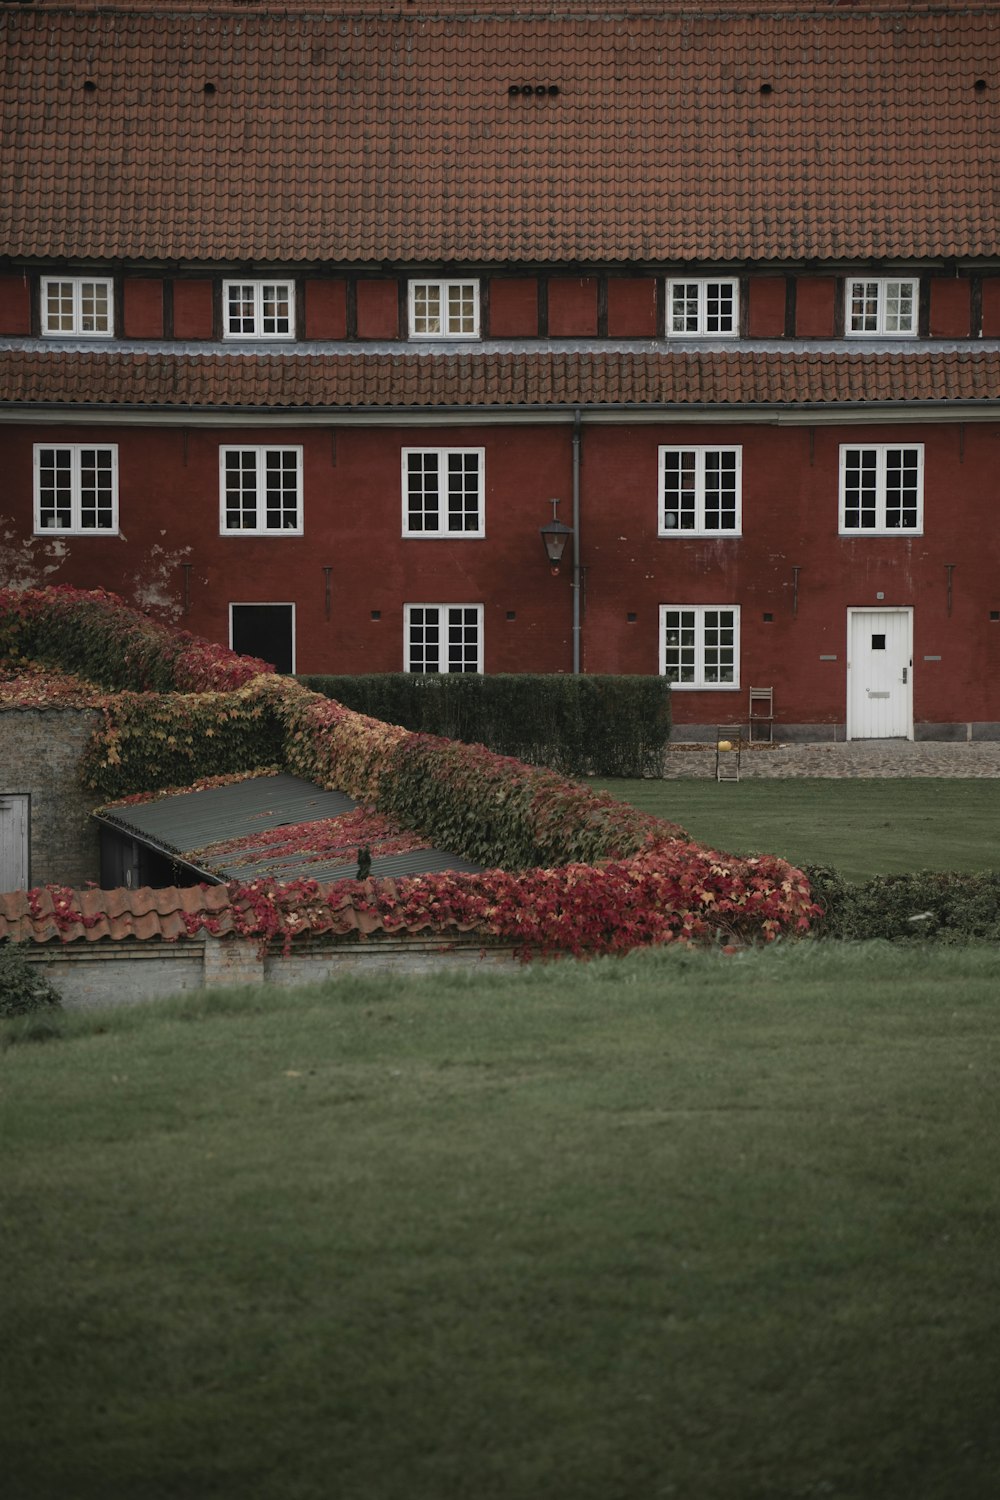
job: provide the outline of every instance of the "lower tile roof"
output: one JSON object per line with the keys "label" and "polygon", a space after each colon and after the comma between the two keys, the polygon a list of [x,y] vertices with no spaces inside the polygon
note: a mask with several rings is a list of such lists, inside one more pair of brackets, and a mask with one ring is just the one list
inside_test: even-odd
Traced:
{"label": "lower tile roof", "polygon": [[437,356],[387,353],[335,354],[190,355],[165,352],[82,352],[12,349],[0,352],[0,409],[24,407],[284,411],[369,411],[397,409],[509,410],[590,407],[792,406],[888,402],[996,401],[1000,396],[1000,346],[900,351],[801,349],[722,351],[479,351]]}

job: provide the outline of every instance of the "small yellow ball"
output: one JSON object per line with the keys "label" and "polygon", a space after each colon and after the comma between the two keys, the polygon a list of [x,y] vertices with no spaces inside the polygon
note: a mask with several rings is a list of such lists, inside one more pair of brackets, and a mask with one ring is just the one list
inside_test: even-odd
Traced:
{"label": "small yellow ball", "polygon": [[721,751],[731,751],[733,747],[729,740],[720,740],[718,743],[718,749]]}

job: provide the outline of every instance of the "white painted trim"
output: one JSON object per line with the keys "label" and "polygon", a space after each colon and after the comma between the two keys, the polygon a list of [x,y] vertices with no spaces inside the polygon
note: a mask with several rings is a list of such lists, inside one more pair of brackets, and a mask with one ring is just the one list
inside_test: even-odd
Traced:
{"label": "white painted trim", "polygon": [[[840,445],[838,468],[838,521],[839,535],[847,539],[878,537],[898,539],[923,535],[924,501],[924,445],[920,443],[890,443],[868,444],[845,443]],[[914,448],[917,452],[917,524],[913,527],[889,528],[885,526],[847,528],[845,524],[847,454],[853,452],[874,452],[877,456],[876,483],[877,487],[876,506],[879,513],[884,517],[886,505],[886,458],[889,450],[904,447]]]}
{"label": "white painted trim", "polygon": [[[483,539],[485,535],[485,479],[486,451],[484,447],[414,447],[401,448],[401,537],[407,540],[441,540],[454,541]],[[407,459],[414,454],[436,454],[438,459],[439,501],[439,520],[447,521],[447,485],[441,486],[442,471],[446,471],[447,457],[454,454],[463,455],[476,454],[479,461],[478,508],[478,526],[475,530],[450,531],[445,524],[432,531],[409,531],[408,526],[409,515]]]}
{"label": "white painted trim", "polygon": [[[476,671],[480,673],[484,672],[484,607],[483,603],[454,601],[417,601],[403,603],[403,671],[408,674],[412,670],[409,664],[410,656],[410,610],[415,609],[436,609],[440,611],[451,609],[475,609],[477,613],[477,664]],[[447,644],[446,640],[441,643],[442,655],[447,656]],[[419,675],[453,675],[446,671],[435,674],[416,674]],[[447,621],[442,625],[439,619],[439,629],[447,629]]]}
{"label": "white painted trim", "polygon": [[[897,274],[886,276],[852,276],[846,279],[844,289],[844,336],[849,339],[895,338],[912,339],[918,337],[920,306],[920,278]],[[885,327],[887,286],[891,283],[909,284],[911,288],[911,299],[913,320],[911,329],[887,331]],[[876,285],[877,289],[877,301],[876,312],[877,326],[874,330],[856,329],[851,327],[853,294],[854,286]]]}
{"label": "white painted trim", "polygon": [[[242,538],[264,538],[271,539],[301,537],[304,533],[304,449],[301,445],[222,444],[219,449],[219,535],[227,539]],[[253,528],[231,528],[226,525],[226,455],[231,452],[253,452],[256,458],[257,510],[258,520],[262,509],[266,511],[263,482],[265,455],[270,452],[294,452],[296,456],[296,490],[297,526],[293,528],[270,528],[259,525]]]}
{"label": "white painted trim", "polygon": [[[119,484],[118,445],[113,443],[86,443],[71,444],[43,441],[33,444],[33,535],[43,538],[70,536],[89,538],[111,537],[120,535],[119,516]],[[41,525],[41,466],[40,455],[43,450],[68,451],[71,456],[70,484],[71,490],[70,500],[72,519],[69,527],[50,527]],[[83,527],[81,523],[82,497],[81,452],[87,448],[111,453],[111,525],[107,527]]]}
{"label": "white painted trim", "polygon": [[[479,338],[481,323],[481,283],[478,277],[454,277],[444,279],[432,276],[418,277],[407,279],[407,334],[409,339],[422,342],[439,340],[452,342]],[[474,329],[468,332],[451,332],[446,329],[448,292],[453,287],[472,287],[474,297]],[[435,333],[419,333],[414,331],[416,291],[417,287],[437,287],[440,295],[442,331]]]}
{"label": "white painted trim", "polygon": [[[72,338],[104,340],[115,338],[115,306],[114,281],[112,277],[97,275],[52,275],[40,277],[40,329],[41,337],[54,340]],[[82,325],[82,288],[84,283],[106,287],[109,325],[106,330],[83,330]],[[72,286],[72,330],[46,328],[47,308],[47,290],[50,285],[68,285]]]}
{"label": "white painted trim", "polygon": [[[727,602],[697,604],[672,602],[659,605],[659,637],[658,642],[659,674],[666,677],[666,616],[668,611],[692,610],[696,615],[696,628],[699,637],[697,667],[699,679],[691,683],[670,682],[672,691],[691,692],[735,692],[740,690],[741,674],[741,605]],[[704,615],[706,610],[727,610],[733,613],[734,633],[733,647],[735,679],[732,683],[714,683],[701,680],[704,673]]]}
{"label": "white painted trim", "polygon": [[[226,278],[222,284],[222,337],[225,342],[239,343],[252,342],[291,341],[296,339],[296,290],[294,281],[283,277],[272,277]],[[285,333],[269,333],[262,331],[263,313],[263,289],[265,285],[284,289],[287,295],[289,330]],[[250,333],[229,331],[229,290],[234,287],[249,287],[253,289],[255,331]]]}
{"label": "white painted trim", "polygon": [[295,674],[297,657],[297,633],[296,606],[294,602],[288,601],[258,600],[229,601],[228,608],[229,634],[229,648],[233,651],[233,611],[235,607],[270,607],[291,609],[291,675]]}
{"label": "white painted trim", "polygon": [[[738,278],[724,275],[700,276],[683,276],[679,275],[666,278],[665,319],[665,336],[670,339],[717,339],[734,340],[740,337],[740,287]],[[732,295],[732,328],[727,331],[708,331],[706,325],[708,316],[707,303],[707,287],[711,285],[730,287]],[[697,329],[672,330],[672,305],[674,288],[696,286],[698,290]]]}
{"label": "white painted trim", "polygon": [[[723,446],[686,444],[676,445],[659,445],[657,452],[658,478],[658,536],[667,539],[705,538],[722,539],[742,537],[742,447],[738,445]],[[669,453],[679,453],[694,452],[696,465],[696,515],[700,523],[689,529],[667,529],[664,519],[666,502],[665,487],[665,456]],[[735,527],[727,529],[707,529],[704,524],[705,502],[705,458],[709,454],[732,453],[736,454],[735,475]]]}

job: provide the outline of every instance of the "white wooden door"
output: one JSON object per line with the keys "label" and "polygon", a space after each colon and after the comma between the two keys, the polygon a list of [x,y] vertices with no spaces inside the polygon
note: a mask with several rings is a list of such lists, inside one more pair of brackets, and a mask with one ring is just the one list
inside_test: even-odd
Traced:
{"label": "white wooden door", "polygon": [[0,793],[0,892],[6,893],[28,888],[29,883],[29,799],[28,795]]}
{"label": "white wooden door", "polygon": [[847,739],[913,738],[912,693],[912,609],[862,609],[848,610],[848,672]]}

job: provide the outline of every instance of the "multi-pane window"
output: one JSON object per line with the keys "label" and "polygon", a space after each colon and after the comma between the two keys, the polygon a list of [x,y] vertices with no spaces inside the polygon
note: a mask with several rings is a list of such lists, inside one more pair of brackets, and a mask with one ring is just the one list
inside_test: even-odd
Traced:
{"label": "multi-pane window", "polygon": [[899,532],[920,533],[922,529],[923,445],[899,446],[875,444],[859,446],[840,446],[840,531],[845,534],[895,534]]}
{"label": "multi-pane window", "polygon": [[404,607],[404,655],[405,671],[413,673],[474,673],[483,671],[483,606],[478,604],[412,604]]}
{"label": "multi-pane window", "polygon": [[850,336],[907,336],[917,334],[918,284],[916,279],[865,278],[848,280],[846,284],[846,306],[845,331]]}
{"label": "multi-pane window", "polygon": [[661,606],[661,673],[669,679],[675,688],[700,689],[730,689],[739,687],[739,607],[675,606]]}
{"label": "multi-pane window", "polygon": [[224,337],[232,339],[289,339],[294,337],[294,286],[290,281],[224,281],[223,286],[223,309]]}
{"label": "multi-pane window", "polygon": [[35,531],[82,534],[98,532],[118,532],[118,482],[116,446],[73,445],[34,445]]}
{"label": "multi-pane window", "polygon": [[302,451],[301,447],[223,447],[220,452],[221,528],[222,533],[302,535],[303,527],[301,487]]}
{"label": "multi-pane window", "polygon": [[427,281],[421,280],[409,282],[409,328],[411,337],[424,338],[452,338],[477,337],[479,332],[479,283],[475,281],[441,280]]}
{"label": "multi-pane window", "polygon": [[484,449],[404,449],[402,456],[403,536],[451,536],[482,537],[484,533],[483,481]]}
{"label": "multi-pane window", "polygon": [[660,447],[660,535],[739,535],[741,526],[741,448]]}
{"label": "multi-pane window", "polygon": [[737,336],[739,329],[739,300],[737,279],[672,279],[667,281],[667,300],[666,331],[669,336]]}
{"label": "multi-pane window", "polygon": [[41,280],[41,331],[44,336],[57,336],[112,337],[114,332],[113,285],[111,278],[43,278]]}

